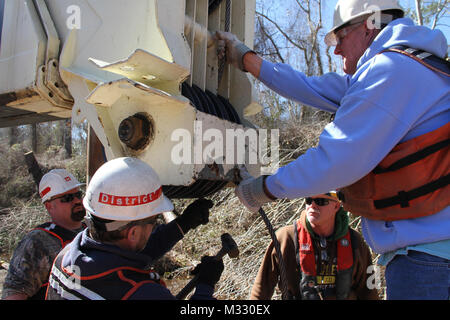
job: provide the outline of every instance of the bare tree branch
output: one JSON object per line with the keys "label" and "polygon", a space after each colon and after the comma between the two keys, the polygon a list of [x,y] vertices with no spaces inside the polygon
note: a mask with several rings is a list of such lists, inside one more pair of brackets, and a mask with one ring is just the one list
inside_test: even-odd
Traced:
{"label": "bare tree branch", "polygon": [[423,20],[421,4],[421,0],[415,0],[416,9],[417,19],[417,24],[419,25],[423,25]]}
{"label": "bare tree branch", "polygon": [[447,5],[449,4],[449,0],[445,0],[443,4],[441,4],[441,0],[439,0],[439,2],[437,6],[438,10],[435,15],[433,21],[431,28],[434,29],[436,28],[438,20],[441,18],[441,13],[443,17],[444,15],[447,11]]}
{"label": "bare tree branch", "polygon": [[290,43],[296,47],[301,50],[305,50],[305,43],[298,43],[293,40],[276,22],[271,19],[266,15],[262,13],[258,12],[255,13],[273,24],[280,32]]}
{"label": "bare tree branch", "polygon": [[260,30],[263,35],[264,36],[268,38],[271,43],[273,48],[275,49],[275,53],[276,55],[282,63],[285,63],[285,61],[280,51],[278,46],[271,35],[268,33],[265,27],[263,22],[261,21],[261,17],[258,17]]}

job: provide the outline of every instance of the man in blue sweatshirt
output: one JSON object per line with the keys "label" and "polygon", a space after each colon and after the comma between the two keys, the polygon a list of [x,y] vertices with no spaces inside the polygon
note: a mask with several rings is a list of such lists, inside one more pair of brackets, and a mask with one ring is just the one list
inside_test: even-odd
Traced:
{"label": "man in blue sweatshirt", "polygon": [[[334,53],[342,56],[345,75],[329,73],[319,77],[308,77],[285,64],[275,64],[263,60],[230,33],[220,32],[216,34],[218,45],[226,55],[228,62],[243,71],[248,71],[270,88],[285,97],[306,105],[335,113],[335,119],[326,126],[320,137],[319,144],[272,175],[246,179],[236,189],[236,195],[249,210],[256,211],[265,203],[281,198],[307,197],[334,189],[341,189],[345,209],[362,216],[362,230],[366,241],[375,252],[381,254],[378,263],[386,266],[387,299],[449,299],[450,260],[450,200],[448,143],[450,134],[450,79],[444,59],[447,49],[447,40],[441,31],[415,25],[411,19],[403,18],[404,12],[395,0],[339,0],[335,8],[334,25],[324,39],[327,44],[336,47]],[[438,63],[432,66],[428,59]]]}

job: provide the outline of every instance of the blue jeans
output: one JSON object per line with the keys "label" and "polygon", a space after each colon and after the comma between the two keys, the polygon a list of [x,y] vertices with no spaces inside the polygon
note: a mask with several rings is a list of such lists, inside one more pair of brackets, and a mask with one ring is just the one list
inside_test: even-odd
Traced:
{"label": "blue jeans", "polygon": [[448,300],[450,293],[450,260],[420,252],[412,250],[409,250],[407,255],[397,255],[386,267],[385,273],[386,285],[386,294],[388,300]]}

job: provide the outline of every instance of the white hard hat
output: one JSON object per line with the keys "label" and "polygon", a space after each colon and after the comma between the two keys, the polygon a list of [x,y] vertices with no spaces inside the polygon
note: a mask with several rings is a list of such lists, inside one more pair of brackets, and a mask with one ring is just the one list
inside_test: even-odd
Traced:
{"label": "white hard hat", "polygon": [[93,176],[88,186],[83,202],[85,209],[93,216],[103,219],[117,221],[132,221],[144,219],[165,212],[173,211],[173,204],[162,192],[162,187],[157,174],[151,167],[140,159],[129,157],[120,157],[107,162],[98,169]]}
{"label": "white hard hat", "polygon": [[73,175],[64,169],[53,169],[44,175],[41,179],[39,186],[39,193],[42,199],[42,204],[53,197],[78,187],[85,184],[79,182]]}
{"label": "white hard hat", "polygon": [[[346,24],[352,21],[357,22],[359,18],[363,20],[367,15],[387,10],[398,10],[404,13],[404,11],[399,4],[397,0],[339,0],[336,5],[334,12],[333,22],[333,26],[325,37],[325,43],[330,46],[337,45],[337,40],[335,36],[335,31]],[[392,20],[392,16],[386,15],[379,15],[380,23],[388,23]]]}

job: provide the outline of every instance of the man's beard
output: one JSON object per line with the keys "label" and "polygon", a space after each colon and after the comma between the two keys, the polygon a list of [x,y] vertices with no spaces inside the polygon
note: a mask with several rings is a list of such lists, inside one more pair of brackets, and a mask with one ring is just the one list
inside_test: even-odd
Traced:
{"label": "man's beard", "polygon": [[73,207],[71,213],[71,218],[72,220],[77,222],[82,221],[85,216],[85,209],[83,205],[77,205]]}

